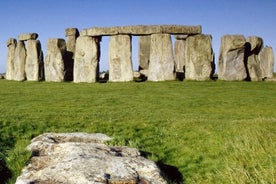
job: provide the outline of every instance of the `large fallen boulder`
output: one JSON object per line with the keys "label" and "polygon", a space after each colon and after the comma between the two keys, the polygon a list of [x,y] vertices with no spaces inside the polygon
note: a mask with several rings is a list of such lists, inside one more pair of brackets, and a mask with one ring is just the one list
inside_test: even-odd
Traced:
{"label": "large fallen boulder", "polygon": [[78,183],[85,184],[103,184],[107,183],[114,184],[121,184],[130,183],[128,184],[149,183],[162,184],[167,182],[162,177],[158,168],[155,163],[141,156],[139,151],[134,148],[109,146],[103,143],[106,141],[111,140],[111,138],[103,134],[71,133],[46,133],[34,138],[31,143],[27,148],[32,151],[32,157],[28,165],[24,168],[22,173],[17,179],[16,184],[45,183],[55,184],[60,183],[74,184]]}

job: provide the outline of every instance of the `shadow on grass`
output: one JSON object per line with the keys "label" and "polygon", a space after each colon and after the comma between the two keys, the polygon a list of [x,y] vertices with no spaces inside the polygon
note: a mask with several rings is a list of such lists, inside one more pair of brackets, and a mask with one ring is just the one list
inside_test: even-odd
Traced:
{"label": "shadow on grass", "polygon": [[185,182],[185,180],[182,175],[179,171],[177,167],[169,165],[166,164],[161,161],[159,161],[156,163],[158,167],[159,167],[168,183],[177,184],[184,184]]}
{"label": "shadow on grass", "polygon": [[6,165],[6,163],[3,155],[0,152],[0,179],[1,179],[0,183],[4,183],[3,184],[7,182],[12,176],[12,173],[11,172]]}

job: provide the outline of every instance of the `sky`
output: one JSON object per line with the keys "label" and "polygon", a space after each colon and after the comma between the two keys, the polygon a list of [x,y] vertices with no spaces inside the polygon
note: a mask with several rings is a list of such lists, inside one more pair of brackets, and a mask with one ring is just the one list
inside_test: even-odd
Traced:
{"label": "sky", "polygon": [[[222,36],[226,34],[241,34],[246,37],[251,36],[258,36],[263,38],[264,44],[273,47],[276,57],[276,0],[183,0],[24,0],[0,0],[0,73],[6,72],[7,48],[6,43],[9,38],[18,38],[18,35],[24,33],[38,33],[42,46],[45,57],[47,53],[46,46],[48,38],[61,38],[65,39],[65,28],[76,27],[80,31],[86,28],[95,27],[104,27],[134,25],[150,25],[167,24],[190,25],[202,25],[202,34],[211,34],[213,39],[212,43],[215,54],[216,62],[218,61],[220,42]],[[109,37],[103,37],[101,44],[101,57],[100,66],[101,70],[108,70],[108,43]],[[135,71],[137,69],[138,57],[138,44],[137,37],[133,37],[132,49],[133,53],[133,65]],[[276,71],[276,65],[273,70]]]}

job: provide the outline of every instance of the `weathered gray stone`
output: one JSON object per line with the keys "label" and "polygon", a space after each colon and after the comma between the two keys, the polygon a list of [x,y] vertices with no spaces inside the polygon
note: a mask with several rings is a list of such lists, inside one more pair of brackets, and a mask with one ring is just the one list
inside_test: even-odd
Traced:
{"label": "weathered gray stone", "polygon": [[178,72],[183,72],[184,74],[185,58],[185,44],[186,40],[176,40],[174,44],[174,55],[175,67],[175,71]]}
{"label": "weathered gray stone", "polygon": [[95,27],[87,29],[82,30],[81,33],[82,36],[108,36],[121,34],[134,35],[138,36],[142,35],[161,34],[192,34],[192,35],[196,34],[200,34],[202,30],[201,31],[201,26],[196,26],[176,25],[139,25],[137,26],[127,26],[107,27]]}
{"label": "weathered gray stone", "polygon": [[78,83],[79,82],[86,82],[91,83],[96,82],[96,78],[98,71],[97,71],[99,63],[99,56],[98,52],[99,52],[97,44],[98,45],[99,44],[96,38],[85,36],[81,36],[77,38],[76,48],[76,52],[74,68],[74,82]]}
{"label": "weathered gray stone", "polygon": [[262,38],[254,36],[251,36],[246,39],[246,42],[247,40],[245,51],[246,56],[245,58],[245,62],[247,65],[248,73],[247,80],[254,81],[261,81],[262,79],[262,74],[260,66],[260,62],[258,56],[258,55],[260,51],[263,47],[263,42]]}
{"label": "weathered gray stone", "polygon": [[73,74],[74,62],[76,46],[76,40],[79,36],[79,32],[77,28],[68,28],[65,30],[66,40],[66,46],[67,50],[65,60],[65,80],[70,81],[74,80],[73,79]]}
{"label": "weathered gray stone", "polygon": [[38,38],[38,34],[36,33],[25,33],[27,34],[22,34],[18,36],[18,40],[21,41],[32,40],[36,40]]}
{"label": "weathered gray stone", "polygon": [[262,73],[262,79],[271,79],[273,78],[274,66],[274,55],[272,47],[269,47],[267,46],[263,48],[259,54],[260,65]]}
{"label": "weathered gray stone", "polygon": [[212,40],[211,35],[197,35],[193,36],[189,36],[186,41],[185,50],[185,79],[190,80],[197,80],[201,81],[204,80],[208,80],[212,77],[214,70],[214,54],[212,48]]}
{"label": "weathered gray stone", "polygon": [[26,57],[26,52],[25,45],[23,41],[19,41],[17,44],[15,51],[14,66],[14,77],[13,79],[17,81],[22,81],[26,79],[25,67]]}
{"label": "weathered gray stone", "polygon": [[6,79],[9,80],[13,80],[14,78],[14,64],[15,54],[16,46],[17,42],[16,39],[12,38],[10,38],[7,42],[8,51],[7,58],[6,75]]}
{"label": "weathered gray stone", "polygon": [[175,80],[174,69],[174,62],[172,45],[171,36],[168,34],[155,34],[151,35],[151,41],[150,60],[148,72],[148,80],[151,81],[158,81]]}
{"label": "weathered gray stone", "polygon": [[109,81],[114,82],[119,82],[132,81],[133,79],[132,60],[131,40],[131,36],[127,35],[116,35],[110,37],[109,48]]}
{"label": "weathered gray stone", "polygon": [[34,138],[28,148],[28,149],[32,151],[32,157],[28,165],[24,168],[22,174],[16,179],[16,184],[45,183],[49,183],[53,184],[60,183],[75,184],[79,183],[84,184],[107,184],[105,183],[116,184],[130,183],[133,184],[144,183],[165,184],[166,182],[161,176],[159,168],[157,167],[155,163],[140,156],[140,152],[136,148],[108,146],[103,142],[111,139],[111,138],[103,134],[70,133],[66,134],[60,133],[62,134],[47,133]]}
{"label": "weathered gray stone", "polygon": [[64,81],[64,77],[65,73],[64,68],[64,59],[66,51],[66,43],[64,39],[49,39],[47,43],[47,53],[45,61],[45,80],[48,81],[59,82]]}
{"label": "weathered gray stone", "polygon": [[186,40],[187,39],[189,35],[176,35],[174,36],[176,40]]}
{"label": "weathered gray stone", "polygon": [[43,54],[41,47],[41,44],[39,40],[27,40],[27,45],[26,49],[27,51],[26,62],[25,67],[26,77],[28,81],[39,81],[43,79],[44,77],[43,68],[41,67],[44,67]]}
{"label": "weathered gray stone", "polygon": [[150,60],[150,49],[151,37],[149,36],[139,36],[139,46],[138,50],[139,54],[138,55],[139,59],[138,57],[139,63],[139,71],[141,70],[148,69],[149,64]]}
{"label": "weathered gray stone", "polygon": [[224,35],[221,39],[220,53],[219,58],[218,67],[219,65],[218,74],[218,78],[222,80],[227,80],[232,81],[236,80],[238,81],[245,80],[247,76],[246,68],[244,63],[245,45],[246,41],[244,36],[242,35]]}

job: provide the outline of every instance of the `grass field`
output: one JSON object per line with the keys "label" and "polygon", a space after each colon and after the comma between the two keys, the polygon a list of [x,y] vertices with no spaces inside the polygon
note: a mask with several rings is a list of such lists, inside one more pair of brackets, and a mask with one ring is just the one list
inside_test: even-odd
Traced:
{"label": "grass field", "polygon": [[45,132],[97,132],[104,133],[115,138],[110,144],[121,145],[126,145],[137,148],[146,153],[147,157],[157,162],[167,174],[171,183],[276,183],[276,82],[227,82],[219,81],[197,82],[188,81],[182,82],[172,81],[174,82],[114,83],[78,84],[70,83],[21,82],[0,80],[0,181],[8,183],[14,183],[22,168],[29,159],[30,154],[25,148],[33,137]]}

